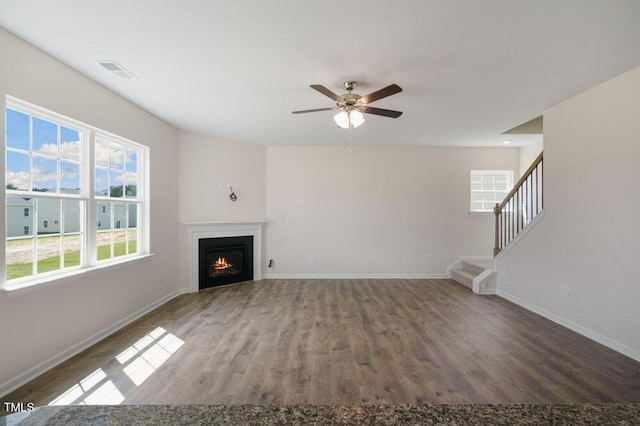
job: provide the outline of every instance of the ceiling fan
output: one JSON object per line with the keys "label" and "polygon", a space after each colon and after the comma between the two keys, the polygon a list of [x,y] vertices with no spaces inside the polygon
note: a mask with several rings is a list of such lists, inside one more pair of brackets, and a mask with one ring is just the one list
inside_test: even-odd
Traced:
{"label": "ceiling fan", "polygon": [[384,88],[364,96],[352,93],[357,84],[355,81],[345,81],[344,86],[348,93],[340,96],[323,86],[316,84],[309,86],[330,98],[336,102],[336,106],[332,107],[295,111],[291,112],[295,114],[334,110],[342,110],[333,117],[337,124],[342,128],[357,127],[364,122],[364,118],[363,113],[384,116],[384,117],[397,118],[402,115],[402,111],[397,111],[373,107],[367,105],[373,102],[403,91],[397,84],[392,84]]}

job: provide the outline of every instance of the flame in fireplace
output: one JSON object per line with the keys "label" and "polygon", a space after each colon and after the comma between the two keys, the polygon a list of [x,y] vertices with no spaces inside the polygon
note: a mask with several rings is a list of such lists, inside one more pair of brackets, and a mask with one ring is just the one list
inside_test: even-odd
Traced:
{"label": "flame in fireplace", "polygon": [[233,265],[228,262],[225,257],[219,257],[213,264],[214,270],[217,271],[225,270],[233,267]]}

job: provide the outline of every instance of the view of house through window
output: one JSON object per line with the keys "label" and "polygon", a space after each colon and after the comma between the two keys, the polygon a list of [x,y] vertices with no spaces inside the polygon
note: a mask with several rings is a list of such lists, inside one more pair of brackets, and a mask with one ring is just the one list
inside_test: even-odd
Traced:
{"label": "view of house through window", "polygon": [[[53,275],[74,268],[88,267],[117,257],[140,254],[140,213],[144,203],[141,195],[143,188],[140,171],[146,148],[68,119],[11,98],[7,100],[5,113],[6,239],[6,279],[24,281],[43,274]],[[95,187],[88,187],[93,174]]]}
{"label": "view of house through window", "polygon": [[98,246],[97,259],[102,260],[137,253],[138,249],[138,188],[138,163],[140,155],[139,149],[124,145],[116,141],[97,136],[95,146],[95,196],[98,201],[97,216],[97,234]]}

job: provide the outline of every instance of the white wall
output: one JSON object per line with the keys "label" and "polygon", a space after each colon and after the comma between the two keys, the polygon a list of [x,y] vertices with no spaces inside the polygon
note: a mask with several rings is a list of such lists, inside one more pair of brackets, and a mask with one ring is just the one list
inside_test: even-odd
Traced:
{"label": "white wall", "polygon": [[519,147],[519,167],[518,178],[522,176],[527,169],[531,166],[533,162],[539,155],[543,150],[543,141],[542,140],[535,142]]}
{"label": "white wall", "polygon": [[[180,221],[208,221],[253,220],[265,218],[265,187],[266,147],[236,142],[231,142],[187,132],[180,132],[179,164],[180,176]],[[229,198],[230,190],[220,185],[225,182],[232,187],[238,198],[234,203]]]}
{"label": "white wall", "polygon": [[[640,252],[640,89],[640,67],[631,71],[550,108],[544,112],[544,171],[545,217],[512,249],[507,251],[499,261],[498,284],[499,294],[525,305],[565,325],[640,361],[640,278],[637,265]],[[571,298],[566,296],[570,287]]]}
{"label": "white wall", "polygon": [[[0,389],[29,369],[109,327],[133,313],[172,293],[179,288],[177,250],[174,242],[178,240],[178,131],[172,127],[4,30],[0,28],[0,102],[4,112],[4,101],[7,94],[135,141],[150,147],[151,171],[151,250],[155,255],[150,260],[92,274],[90,278],[82,278],[8,299],[5,293],[0,293],[0,324],[3,324],[2,345],[0,352]],[[5,234],[5,211],[1,208],[0,233]],[[4,118],[0,123],[0,134],[4,135]],[[0,244],[0,256],[5,257],[4,244]],[[159,272],[164,273],[164,281],[159,281]],[[4,167],[0,167],[1,173],[4,178]],[[4,187],[0,194],[4,198]]]}
{"label": "white wall", "polygon": [[[352,156],[342,147],[267,147],[267,218],[265,259],[274,258],[275,268],[264,270],[270,276],[302,276],[306,275],[349,276],[433,276],[445,274],[447,266],[462,255],[491,255],[493,246],[493,214],[469,214],[469,173],[471,169],[518,169],[518,150],[514,148],[483,149],[407,147],[354,147]],[[296,261],[289,261],[292,254]]]}

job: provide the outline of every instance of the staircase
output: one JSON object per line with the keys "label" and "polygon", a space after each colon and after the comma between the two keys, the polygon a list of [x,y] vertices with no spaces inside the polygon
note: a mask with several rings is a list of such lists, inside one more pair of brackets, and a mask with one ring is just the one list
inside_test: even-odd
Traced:
{"label": "staircase", "polygon": [[460,258],[447,268],[448,276],[452,279],[479,294],[497,294],[497,271],[494,266],[494,260],[509,244],[514,243],[526,233],[525,228],[542,218],[543,208],[543,153],[540,154],[517,182],[501,203],[496,205],[494,209],[495,221],[495,235],[494,258]]}
{"label": "staircase", "polygon": [[467,260],[461,259],[452,265],[449,271],[449,276],[455,281],[467,287],[477,294],[495,294],[496,290],[496,273],[493,261],[489,260]]}

